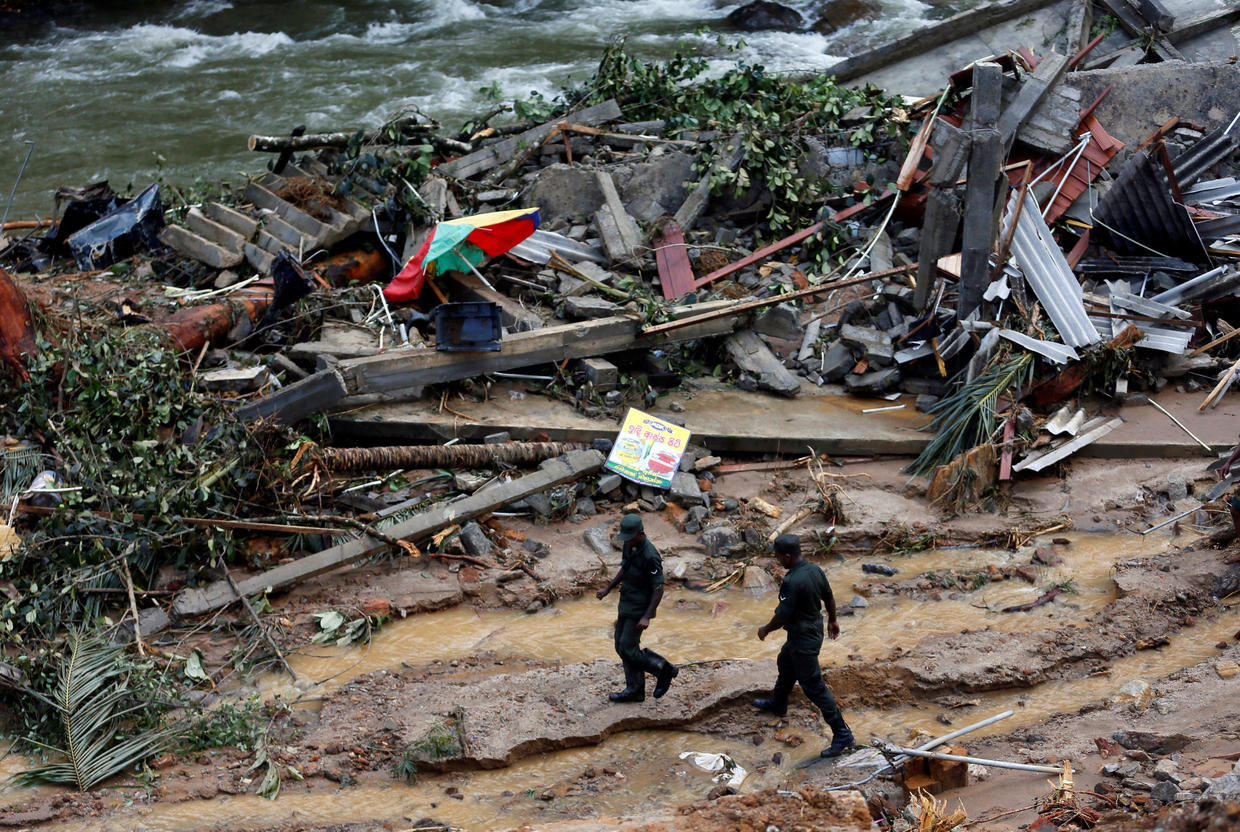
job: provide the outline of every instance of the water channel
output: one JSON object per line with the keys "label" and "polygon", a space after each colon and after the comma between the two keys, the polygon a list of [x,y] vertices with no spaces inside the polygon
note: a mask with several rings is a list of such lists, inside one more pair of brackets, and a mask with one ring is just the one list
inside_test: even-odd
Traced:
{"label": "water channel", "polygon": [[[881,13],[827,36],[810,31],[746,33],[742,50],[730,52],[715,41],[722,34],[735,42],[724,17],[742,3],[717,0],[364,0],[348,3],[268,0],[178,0],[174,2],[107,3],[97,10],[50,24],[0,29],[0,123],[0,198],[6,201],[31,141],[33,149],[9,218],[50,216],[54,188],[107,179],[118,192],[161,178],[185,189],[197,180],[236,182],[263,169],[267,157],[246,151],[245,138],[252,133],[282,133],[301,123],[313,131],[374,127],[405,111],[418,110],[453,130],[493,107],[492,89],[505,102],[537,92],[548,98],[591,75],[607,43],[624,34],[634,53],[646,59],[667,58],[683,43],[709,55],[717,68],[739,59],[778,71],[815,71],[936,17],[978,4],[976,0],[880,0]],[[786,0],[812,20],[816,0]]]}
{"label": "water channel", "polygon": [[[491,830],[570,817],[632,813],[699,800],[714,785],[708,776],[677,757],[682,750],[725,752],[750,771],[744,790],[794,783],[799,775],[790,765],[817,753],[821,725],[793,725],[807,742],[793,749],[772,741],[757,745],[684,731],[629,731],[612,736],[599,745],[531,756],[505,769],[424,775],[417,783],[364,784],[327,793],[303,794],[290,787],[273,803],[249,794],[169,805],[137,806],[111,821],[46,827],[117,832],[140,826],[152,832],[181,832],[198,828],[207,812],[213,823],[345,822],[362,818],[416,819],[429,816],[470,830]],[[970,592],[944,592],[940,601],[918,600],[904,596],[872,595],[869,606],[841,619],[843,635],[824,649],[823,664],[882,657],[895,646],[910,647],[930,635],[980,629],[1014,632],[1084,624],[1084,618],[1114,600],[1113,566],[1130,558],[1165,556],[1178,541],[1160,535],[1119,539],[1113,535],[1077,533],[1061,551],[1063,564],[1040,568],[1036,585],[1014,580],[989,584]],[[530,615],[505,611],[478,612],[464,606],[391,622],[366,646],[336,649],[313,644],[290,659],[299,676],[319,682],[304,698],[319,699],[361,674],[408,665],[423,666],[474,656],[574,662],[612,656],[608,623],[612,605],[586,597]],[[926,702],[884,710],[851,710],[848,718],[858,735],[905,739],[913,732],[944,733],[940,715],[962,725],[1012,707],[1016,715],[977,734],[1007,733],[1110,696],[1131,679],[1154,680],[1215,655],[1214,645],[1240,628],[1240,608],[1234,607],[1172,638],[1168,646],[1117,659],[1103,672],[1080,679],[970,695],[975,704],[959,712]],[[756,641],[753,630],[769,616],[774,597],[736,588],[710,594],[671,590],[646,641],[676,661],[773,658],[781,640]],[[1028,555],[997,549],[945,549],[879,559],[900,570],[896,580],[935,571],[961,571],[1028,563]],[[843,604],[851,595],[849,587],[868,578],[856,560],[824,564]],[[1003,614],[994,610],[1034,599],[1045,587],[1070,580],[1075,591],[1029,613]],[[274,674],[258,681],[262,696],[295,699],[304,692]],[[20,760],[0,761],[0,775],[16,770]],[[0,793],[0,806],[23,799],[19,793]],[[589,770],[618,774],[581,779]],[[553,801],[538,797],[559,784]],[[781,764],[771,762],[776,751],[783,752]],[[456,790],[464,799],[453,799],[445,790]]]}

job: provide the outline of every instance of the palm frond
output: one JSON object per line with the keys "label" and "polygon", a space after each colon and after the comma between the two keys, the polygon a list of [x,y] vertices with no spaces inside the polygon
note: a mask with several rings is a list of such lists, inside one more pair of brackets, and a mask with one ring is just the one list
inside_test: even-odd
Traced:
{"label": "palm frond", "polygon": [[47,699],[54,708],[64,733],[64,748],[42,747],[61,756],[62,760],[20,772],[9,779],[14,785],[64,784],[86,791],[162,749],[171,738],[171,731],[166,729],[135,731],[128,727],[126,716],[143,707],[142,703],[130,704],[132,695],[125,684],[127,671],[120,659],[123,647],[111,644],[106,636],[73,630],[66,637],[66,651],[58,675],[55,689]]}
{"label": "palm frond", "polygon": [[1032,375],[1033,357],[1032,353],[1022,353],[1007,360],[996,359],[972,381],[962,385],[951,395],[945,397],[930,410],[931,417],[930,428],[936,435],[918,457],[906,470],[915,475],[925,474],[946,463],[962,452],[988,441],[996,429],[996,405],[1001,397],[1017,390],[1028,383]]}

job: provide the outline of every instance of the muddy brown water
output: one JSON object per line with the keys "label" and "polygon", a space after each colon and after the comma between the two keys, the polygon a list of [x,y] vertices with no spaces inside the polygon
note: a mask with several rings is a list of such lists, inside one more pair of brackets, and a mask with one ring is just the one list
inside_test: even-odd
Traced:
{"label": "muddy brown water", "polygon": [[[989,627],[1003,632],[1053,627],[1101,608],[1115,598],[1110,572],[1117,560],[1159,554],[1167,549],[1171,538],[1126,540],[1103,534],[1076,534],[1070,547],[1056,547],[1065,561],[1056,567],[1039,567],[1036,585],[1014,580],[992,583],[972,592],[943,591],[943,600],[929,603],[905,596],[876,595],[866,600],[869,606],[841,619],[841,638],[823,649],[826,663],[853,655],[869,658],[884,655],[894,646],[910,647],[928,635]],[[316,692],[325,694],[364,673],[408,665],[420,666],[483,653],[576,663],[614,655],[609,624],[614,617],[614,597],[601,602],[591,597],[563,602],[534,615],[510,611],[479,612],[464,606],[389,622],[368,646],[343,649],[314,645],[289,658],[296,673],[317,683]],[[677,663],[715,659],[767,659],[777,655],[783,639],[756,640],[755,629],[770,618],[774,596],[739,589],[706,594],[671,587],[643,643]],[[1029,563],[1029,553],[985,548],[937,550],[824,564],[841,608],[851,601],[854,584],[873,579],[900,581],[931,572],[964,571]],[[1002,614],[991,610],[1033,601],[1049,587],[1071,579],[1077,591],[1025,615]],[[301,691],[293,687],[286,676],[273,674],[258,681],[263,694],[296,697]],[[863,573],[862,563],[884,563],[900,571],[891,579]]]}
{"label": "muddy brown water", "polygon": [[[426,775],[416,783],[366,784],[325,793],[303,794],[290,787],[274,803],[249,794],[169,805],[135,806],[112,819],[43,827],[111,832],[141,828],[155,832],[199,829],[205,816],[214,824],[340,823],[371,818],[412,821],[428,816],[470,830],[494,830],[573,817],[634,813],[700,800],[714,785],[709,774],[678,758],[681,751],[725,752],[749,771],[743,790],[795,783],[803,775],[791,766],[814,755],[823,742],[820,724],[790,726],[806,742],[792,749],[770,739],[760,746],[686,731],[632,731],[613,736],[598,745],[532,756],[506,769]],[[1119,560],[1160,554],[1170,548],[1170,538],[1137,539],[1098,534],[1075,534],[1060,566],[1043,569],[1037,586],[1011,580],[935,602],[880,595],[856,615],[842,619],[842,637],[824,650],[824,663],[882,655],[896,645],[910,646],[929,634],[987,627],[1005,631],[1058,626],[1101,608],[1114,598],[1110,569]],[[480,653],[571,662],[611,655],[609,619],[613,605],[592,599],[564,602],[538,615],[453,609],[390,623],[364,648],[306,650],[291,659],[299,674],[314,680],[330,678],[308,695],[324,695],[356,676],[382,668],[427,664]],[[847,716],[856,733],[903,741],[919,730],[934,735],[949,730],[938,719],[943,716],[959,727],[1011,708],[1015,715],[976,734],[1007,733],[1115,694],[1134,678],[1151,681],[1214,656],[1214,645],[1240,627],[1240,609],[1234,608],[1173,637],[1168,646],[1115,660],[1102,675],[970,696],[971,705],[957,711],[926,702],[887,710],[852,710]],[[713,658],[756,659],[773,657],[781,641],[757,642],[753,630],[769,616],[774,597],[735,589],[709,595],[671,590],[647,640],[677,662]],[[1026,563],[1029,556],[1000,549],[937,550],[875,559],[900,569],[897,580],[930,571]],[[1078,592],[1028,614],[1002,614],[987,610],[1031,600],[1046,587],[1071,578]],[[866,579],[857,560],[827,566],[841,603],[851,597],[851,584]],[[259,681],[265,696],[295,696],[301,692],[275,676]],[[13,757],[0,762],[0,776],[16,771],[21,762]],[[589,769],[618,772],[587,781],[579,778]],[[0,794],[0,806],[24,799],[19,793]],[[546,789],[557,787],[554,800],[539,799]],[[783,753],[781,765],[771,762],[776,752]],[[445,793],[455,786],[461,800]]]}

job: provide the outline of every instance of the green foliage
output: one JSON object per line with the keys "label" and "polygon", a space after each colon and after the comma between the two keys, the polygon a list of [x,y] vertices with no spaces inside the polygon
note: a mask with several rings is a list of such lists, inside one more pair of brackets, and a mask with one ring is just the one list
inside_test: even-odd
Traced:
{"label": "green foliage", "polygon": [[171,740],[171,731],[161,728],[141,728],[139,715],[150,707],[139,689],[131,688],[131,666],[123,657],[123,648],[112,644],[103,633],[90,634],[74,629],[67,634],[64,653],[60,660],[54,685],[45,692],[30,688],[26,691],[43,706],[54,722],[54,732],[60,736],[59,746],[26,737],[27,741],[61,759],[19,773],[10,779],[18,786],[31,786],[45,783],[71,785],[80,791],[86,791],[164,748]]}
{"label": "green foliage", "polygon": [[260,701],[255,697],[234,703],[224,702],[212,709],[201,711],[191,722],[181,738],[180,749],[187,752],[216,748],[231,747],[246,751],[256,748],[263,734],[265,722]]}
{"label": "green foliage", "polygon": [[1029,353],[1022,353],[1011,359],[997,358],[971,382],[959,384],[957,390],[937,403],[929,412],[932,417],[929,428],[936,436],[907,470],[916,475],[927,474],[937,467],[950,461],[958,454],[989,441],[997,426],[996,407],[1000,398],[1007,395],[1015,399],[1014,393],[1032,378],[1033,356]]}
{"label": "green foliage", "polygon": [[394,763],[392,767],[392,773],[395,778],[405,780],[406,783],[413,783],[417,781],[418,773],[418,761],[415,755],[410,751],[405,749]]}
{"label": "green foliage", "polygon": [[[243,427],[228,417],[221,404],[194,390],[174,351],[153,332],[131,329],[67,334],[58,345],[42,340],[37,351],[27,357],[31,381],[18,387],[0,408],[6,432],[39,439],[63,461],[58,466],[68,484],[81,489],[64,493],[62,503],[24,538],[25,556],[0,561],[0,580],[11,581],[17,591],[8,594],[0,608],[0,643],[54,637],[66,624],[100,616],[106,594],[82,591],[95,588],[118,589],[124,586],[122,559],[127,560],[136,581],[149,580],[164,562],[192,568],[205,562],[207,556],[224,557],[230,552],[231,536],[219,530],[185,528],[178,518],[229,508],[256,485],[250,458],[261,453]],[[197,434],[196,441],[184,441],[187,432]]]}
{"label": "green foliage", "polygon": [[1095,37],[1100,34],[1108,36],[1119,26],[1120,20],[1108,11],[1099,18],[1095,18],[1090,28],[1089,35],[1091,40]]}
{"label": "green foliage", "polygon": [[[719,164],[717,157],[698,160],[699,175],[710,170],[712,194],[744,194],[750,187],[764,186],[772,195],[765,218],[766,229],[775,234],[802,227],[814,218],[833,189],[825,178],[804,174],[800,164],[810,139],[832,138],[834,143],[868,148],[877,144],[903,149],[909,141],[899,101],[871,88],[856,90],[838,86],[831,75],[819,74],[799,76],[769,74],[762,66],[740,61],[719,76],[708,76],[709,60],[688,50],[678,50],[667,60],[646,62],[626,52],[624,38],[619,38],[606,49],[594,74],[580,90],[566,91],[564,98],[593,105],[614,97],[624,105],[626,117],[636,120],[663,119],[670,133],[689,130],[718,130],[740,135],[746,154],[736,171]],[[869,111],[861,120],[846,126],[842,117],[864,105]],[[719,45],[725,48],[731,48],[720,38]]]}
{"label": "green foliage", "polygon": [[335,609],[320,613],[315,613],[314,617],[319,626],[319,630],[310,640],[316,643],[334,643],[337,647],[355,643],[362,644],[369,642],[373,635],[389,620],[389,616],[365,615],[350,620]]}
{"label": "green foliage", "polygon": [[365,131],[360,130],[352,136],[335,166],[342,175],[335,194],[344,197],[360,197],[365,190],[380,191],[393,190],[392,206],[397,213],[422,220],[437,221],[443,217],[433,217],[417,189],[425,180],[430,170],[435,147],[425,143],[425,133],[406,133],[403,129],[406,124],[412,123],[406,112],[386,122],[380,130],[387,143],[383,145],[371,144],[365,140]]}
{"label": "green foliage", "polygon": [[405,752],[414,760],[438,760],[460,756],[463,752],[463,745],[460,735],[460,718],[454,718],[450,720],[434,722],[428,729],[426,733],[409,747]]}

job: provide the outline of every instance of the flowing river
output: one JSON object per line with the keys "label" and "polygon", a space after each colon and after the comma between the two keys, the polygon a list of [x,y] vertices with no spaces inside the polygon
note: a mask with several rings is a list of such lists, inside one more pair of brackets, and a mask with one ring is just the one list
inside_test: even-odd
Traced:
{"label": "flowing river", "polygon": [[[245,148],[250,133],[283,133],[302,123],[312,132],[375,127],[397,114],[419,111],[454,131],[495,105],[537,92],[548,98],[590,76],[607,44],[624,34],[632,52],[646,59],[668,58],[681,44],[702,51],[718,69],[740,59],[777,71],[811,71],[961,8],[976,5],[976,0],[880,0],[882,13],[826,36],[811,31],[747,33],[741,50],[730,52],[715,41],[722,35],[731,43],[739,37],[724,18],[742,3],[710,0],[365,0],[348,3],[265,0],[182,0],[160,3],[102,4],[104,9],[56,22],[0,28],[0,123],[0,199],[6,202],[28,151],[30,160],[17,188],[8,219],[29,219],[52,214],[54,188],[108,179],[117,192],[161,179],[185,189],[197,180],[235,182],[262,169],[267,158]],[[826,0],[789,0],[809,21]]]}

